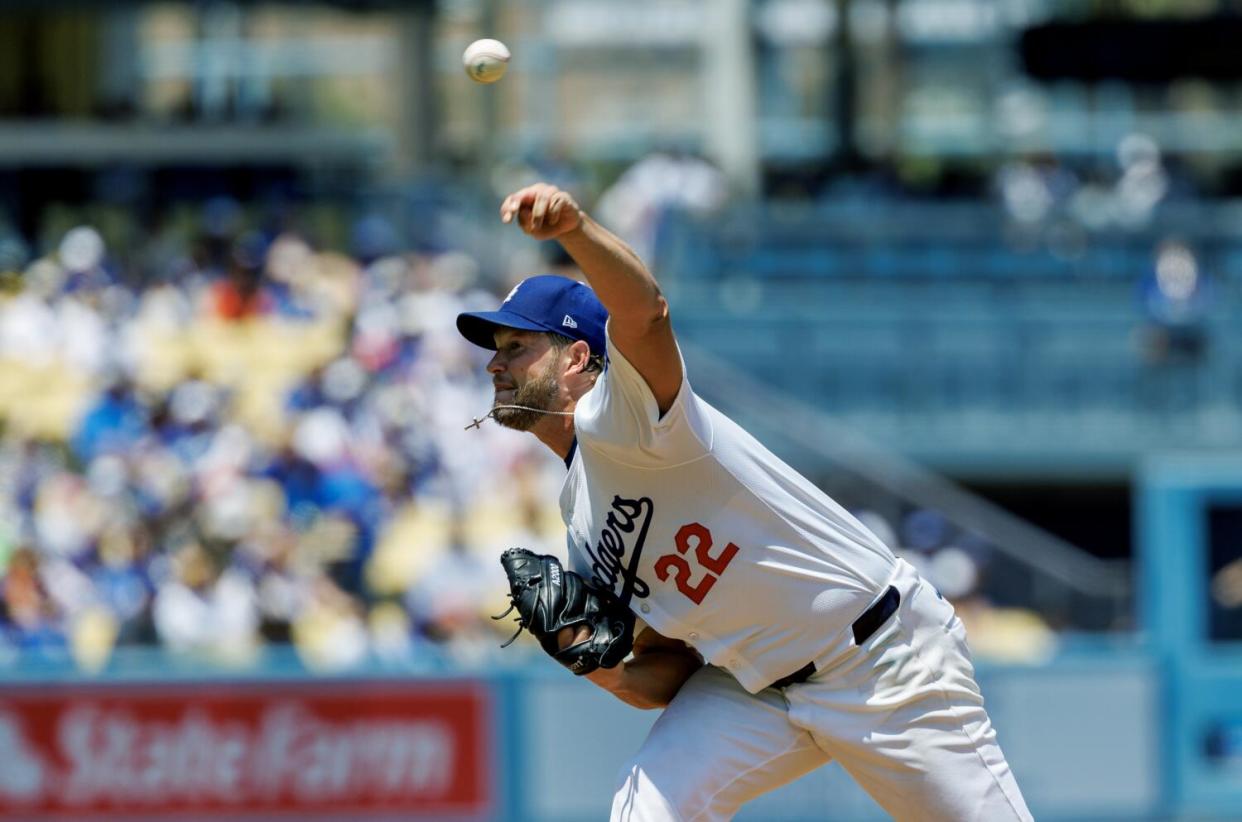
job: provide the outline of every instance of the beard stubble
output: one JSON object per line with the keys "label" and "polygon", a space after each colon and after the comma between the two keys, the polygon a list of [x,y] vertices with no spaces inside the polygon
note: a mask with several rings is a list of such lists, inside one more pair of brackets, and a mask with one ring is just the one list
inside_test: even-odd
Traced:
{"label": "beard stubble", "polygon": [[[548,367],[543,374],[532,378],[515,390],[513,398],[510,402],[504,403],[493,400],[494,418],[500,425],[516,430],[526,431],[533,427],[544,414],[539,412],[551,411],[560,391],[559,385]],[[496,408],[500,405],[519,405],[525,408]]]}

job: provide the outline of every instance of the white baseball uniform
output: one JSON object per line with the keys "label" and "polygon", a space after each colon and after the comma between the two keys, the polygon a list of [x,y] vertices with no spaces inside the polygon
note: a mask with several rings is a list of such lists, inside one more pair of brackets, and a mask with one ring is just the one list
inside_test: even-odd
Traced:
{"label": "white baseball uniform", "polygon": [[[575,408],[578,444],[559,500],[568,531],[571,567],[594,583],[622,594],[627,573],[633,573],[631,608],[660,634],[687,642],[710,662],[683,686],[624,773],[613,807],[613,820],[726,820],[745,802],[835,758],[895,819],[997,821],[1030,817],[983,708],[962,628],[949,605],[850,514],[692,391],[684,378],[677,400],[662,417],[646,381],[608,339],[609,367]],[[900,593],[900,606],[872,635],[856,646],[852,624],[892,585]],[[769,685],[810,663],[816,668],[809,680],[777,690]]]}

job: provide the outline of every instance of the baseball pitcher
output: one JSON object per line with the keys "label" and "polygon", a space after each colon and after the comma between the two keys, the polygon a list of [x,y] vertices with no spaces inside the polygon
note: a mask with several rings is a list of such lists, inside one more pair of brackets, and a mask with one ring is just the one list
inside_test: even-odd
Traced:
{"label": "baseball pitcher", "polygon": [[1029,812],[999,745],[974,676],[962,621],[932,587],[835,502],[691,391],[666,304],[656,280],[628,246],[585,214],[570,194],[544,183],[510,194],[501,205],[501,219],[539,240],[557,240],[579,265],[591,287],[562,277],[534,276],[520,283],[496,311],[460,314],[456,326],[469,341],[496,352],[487,366],[496,390],[491,416],[502,425],[531,432],[566,462],[567,474],[559,500],[570,546],[570,569],[553,558],[514,548],[502,556],[518,620],[557,661],[631,705],[665,710],[621,776],[612,807],[612,820],[724,820],[744,803],[834,759],[897,820],[1030,820]]}

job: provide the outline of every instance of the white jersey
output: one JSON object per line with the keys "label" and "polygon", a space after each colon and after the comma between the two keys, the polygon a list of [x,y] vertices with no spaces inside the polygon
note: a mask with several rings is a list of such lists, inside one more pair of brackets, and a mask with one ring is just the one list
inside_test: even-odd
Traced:
{"label": "white jersey", "polygon": [[891,578],[897,565],[893,553],[843,508],[757,442],[751,435],[693,393],[684,375],[677,399],[662,418],[647,382],[609,340],[607,371],[578,403],[574,415],[578,444],[559,500],[570,543],[571,567],[590,581],[622,595],[627,570],[638,552],[630,607],[660,634],[692,644],[710,663],[726,669],[751,693],[849,643],[852,624]]}

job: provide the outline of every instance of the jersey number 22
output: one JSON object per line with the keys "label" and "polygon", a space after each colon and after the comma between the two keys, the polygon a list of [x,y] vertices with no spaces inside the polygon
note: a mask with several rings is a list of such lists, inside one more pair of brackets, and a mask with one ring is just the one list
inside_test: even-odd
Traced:
{"label": "jersey number 22", "polygon": [[[730,542],[715,557],[711,554],[713,539],[710,530],[700,523],[690,523],[681,527],[675,537],[676,554],[666,554],[658,558],[655,564],[655,571],[660,581],[667,581],[671,575],[674,579],[677,589],[697,605],[702,602],[739,550],[738,546]],[[693,558],[704,571],[703,577],[696,584],[692,581],[694,571],[686,557],[693,547]]]}

